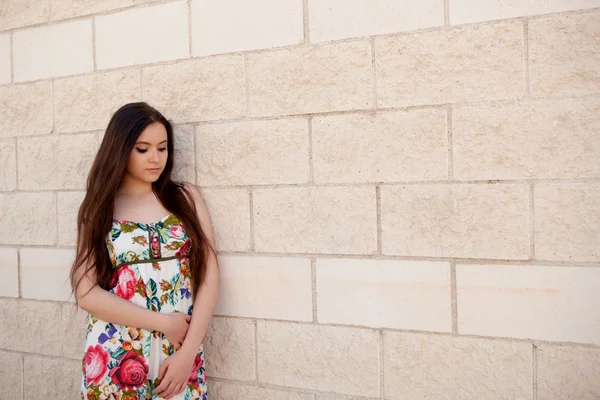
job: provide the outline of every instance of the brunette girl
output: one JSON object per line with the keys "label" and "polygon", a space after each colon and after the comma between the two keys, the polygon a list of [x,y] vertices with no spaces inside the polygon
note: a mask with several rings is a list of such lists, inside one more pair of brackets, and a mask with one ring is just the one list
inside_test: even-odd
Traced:
{"label": "brunette girl", "polygon": [[145,103],[131,103],[123,106],[112,116],[88,177],[86,194],[78,213],[78,237],[76,258],[71,271],[71,282],[79,307],[89,312],[82,368],[82,399],[122,400],[141,399],[207,399],[206,376],[202,343],[214,309],[217,297],[219,273],[210,218],[201,195],[193,184],[175,182],[170,178],[173,167],[174,145],[172,125],[159,112]]}

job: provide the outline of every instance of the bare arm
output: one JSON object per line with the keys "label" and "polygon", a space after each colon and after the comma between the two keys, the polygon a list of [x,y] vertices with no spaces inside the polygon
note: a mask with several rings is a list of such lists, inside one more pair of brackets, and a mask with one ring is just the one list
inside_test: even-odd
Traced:
{"label": "bare arm", "polygon": [[95,283],[94,271],[93,267],[83,278],[77,287],[76,294],[80,308],[88,312],[92,315],[104,321],[116,324],[162,332],[173,345],[178,350],[186,335],[191,317],[184,313],[165,314],[153,311],[130,302],[102,288]]}
{"label": "bare arm", "polygon": [[[189,329],[180,351],[187,353],[194,356],[198,352],[203,341],[217,301],[219,286],[219,269],[216,255],[212,252],[209,252],[209,257],[207,261],[207,269],[205,281],[199,288],[198,292],[194,301],[194,306]],[[215,249],[213,229],[209,214],[204,201],[196,187],[190,184],[186,184],[193,194],[202,228],[210,243]]]}

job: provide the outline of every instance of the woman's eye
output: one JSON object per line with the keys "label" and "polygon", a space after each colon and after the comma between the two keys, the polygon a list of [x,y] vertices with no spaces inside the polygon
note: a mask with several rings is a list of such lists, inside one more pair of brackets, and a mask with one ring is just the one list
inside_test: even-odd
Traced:
{"label": "woman's eye", "polygon": [[164,148],[159,148],[159,151],[163,152],[168,149]]}
{"label": "woman's eye", "polygon": [[139,153],[143,153],[147,152],[147,149],[143,149],[137,148],[136,149]]}

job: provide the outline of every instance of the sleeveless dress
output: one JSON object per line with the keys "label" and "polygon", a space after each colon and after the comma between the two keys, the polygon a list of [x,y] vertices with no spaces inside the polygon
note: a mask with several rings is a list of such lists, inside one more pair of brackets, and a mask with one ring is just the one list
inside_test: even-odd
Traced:
{"label": "sleeveless dress", "polygon": [[[148,224],[124,220],[114,220],[106,242],[114,269],[110,292],[138,305],[157,312],[166,313],[180,312],[191,315],[193,307],[190,278],[189,261],[190,241],[180,220],[171,214],[157,222]],[[176,350],[161,332],[109,323],[88,314],[88,319],[82,367],[82,382],[81,399],[120,400],[163,399],[153,392],[158,385],[158,373],[163,361]],[[196,356],[186,389],[174,398],[178,400],[207,399],[206,374],[202,347]]]}

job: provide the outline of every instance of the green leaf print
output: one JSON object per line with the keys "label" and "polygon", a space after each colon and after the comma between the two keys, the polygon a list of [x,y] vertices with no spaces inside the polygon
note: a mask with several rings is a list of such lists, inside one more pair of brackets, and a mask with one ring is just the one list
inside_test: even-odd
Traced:
{"label": "green leaf print", "polygon": [[130,233],[134,231],[138,228],[138,224],[130,222],[120,223],[120,230],[124,233]]}
{"label": "green leaf print", "polygon": [[181,222],[175,215],[172,214],[164,221],[163,225],[166,227],[171,227],[177,225]]}
{"label": "green leaf print", "polygon": [[146,292],[148,297],[152,297],[156,295],[157,290],[157,286],[154,280],[153,279],[149,279],[149,280],[146,287]]}

